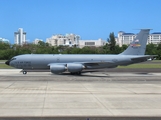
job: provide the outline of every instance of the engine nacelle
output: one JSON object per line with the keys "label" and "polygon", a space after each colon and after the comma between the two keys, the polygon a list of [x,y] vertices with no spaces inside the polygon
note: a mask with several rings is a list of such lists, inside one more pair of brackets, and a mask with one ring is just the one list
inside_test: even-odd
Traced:
{"label": "engine nacelle", "polygon": [[67,68],[69,72],[79,72],[83,70],[84,66],[82,64],[70,63],[68,65],[67,63]]}
{"label": "engine nacelle", "polygon": [[66,71],[66,67],[63,65],[51,65],[50,67],[50,71],[53,73],[58,74]]}

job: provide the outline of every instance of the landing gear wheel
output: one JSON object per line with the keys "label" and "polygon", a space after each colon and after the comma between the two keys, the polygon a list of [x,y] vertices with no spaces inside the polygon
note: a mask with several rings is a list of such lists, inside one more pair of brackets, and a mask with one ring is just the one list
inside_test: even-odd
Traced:
{"label": "landing gear wheel", "polygon": [[81,75],[81,72],[71,72],[71,75]]}
{"label": "landing gear wheel", "polygon": [[71,75],[74,75],[76,73],[72,72],[71,71]]}
{"label": "landing gear wheel", "polygon": [[27,71],[23,71],[23,74],[27,74]]}
{"label": "landing gear wheel", "polygon": [[77,75],[81,75],[81,72],[76,72]]}

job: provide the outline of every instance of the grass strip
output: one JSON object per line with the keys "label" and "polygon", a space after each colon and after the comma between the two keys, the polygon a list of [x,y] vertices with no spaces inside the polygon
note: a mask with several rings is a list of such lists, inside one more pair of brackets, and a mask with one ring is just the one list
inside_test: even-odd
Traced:
{"label": "grass strip", "polygon": [[126,66],[118,66],[118,68],[161,68],[161,64],[152,64],[148,63],[150,64],[134,64]]}
{"label": "grass strip", "polygon": [[0,69],[12,69],[14,68],[5,64],[0,64]]}

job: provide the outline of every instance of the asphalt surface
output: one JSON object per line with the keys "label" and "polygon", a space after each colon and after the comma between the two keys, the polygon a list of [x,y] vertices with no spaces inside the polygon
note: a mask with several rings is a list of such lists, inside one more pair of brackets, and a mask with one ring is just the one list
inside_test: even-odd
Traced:
{"label": "asphalt surface", "polygon": [[12,69],[0,69],[0,119],[20,119],[33,120],[31,119],[49,120],[53,119],[60,120],[66,119],[71,120],[116,120],[116,119],[123,120],[129,119],[132,120],[136,120],[140,119],[147,120],[155,119],[156,120],[161,118],[161,73],[157,72],[137,72],[139,71],[129,72],[120,72],[101,72],[97,71],[93,72],[84,72],[81,76],[71,75],[69,73],[65,73],[61,75],[55,75],[48,72],[29,72],[26,76],[19,72],[22,70]]}

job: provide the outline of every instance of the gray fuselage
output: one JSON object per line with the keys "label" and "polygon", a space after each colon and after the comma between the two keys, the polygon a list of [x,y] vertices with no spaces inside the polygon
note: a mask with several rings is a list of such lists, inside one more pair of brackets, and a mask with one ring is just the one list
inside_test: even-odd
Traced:
{"label": "gray fuselage", "polygon": [[[21,69],[50,69],[49,65],[52,64],[64,64],[71,63],[86,64],[86,69],[99,68],[111,68],[116,67],[119,65],[128,65],[134,63],[141,62],[139,61],[135,61],[135,62],[130,59],[133,58],[137,57],[136,58],[139,56],[129,55],[103,55],[85,54],[73,54],[69,55],[63,54],[24,54],[26,55],[22,55],[16,56],[10,60],[10,65],[13,67]],[[93,63],[97,64],[98,65],[91,64]]]}

